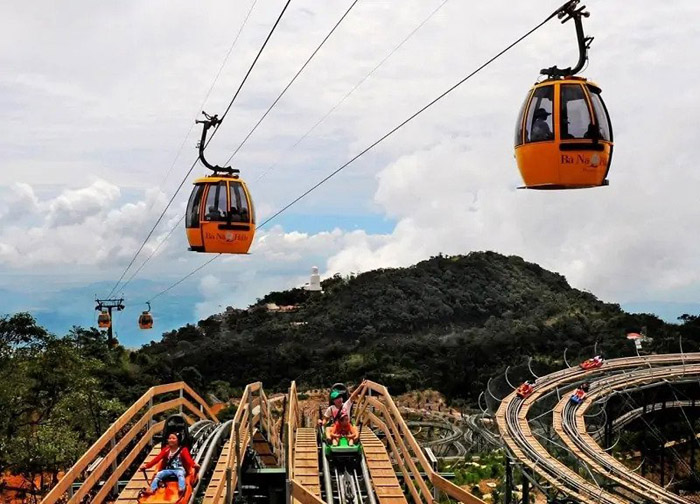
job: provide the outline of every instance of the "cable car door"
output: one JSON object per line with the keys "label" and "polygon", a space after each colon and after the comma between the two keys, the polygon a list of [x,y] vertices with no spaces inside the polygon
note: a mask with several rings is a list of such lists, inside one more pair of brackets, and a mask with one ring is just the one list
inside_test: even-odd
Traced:
{"label": "cable car door", "polygon": [[215,184],[208,185],[206,194],[204,195],[201,216],[200,227],[205,250],[207,252],[221,252],[220,248],[225,246],[227,241],[232,241],[232,237],[227,238],[225,230],[219,229],[220,225],[226,224],[229,205],[228,202],[228,184],[224,181],[220,181]]}

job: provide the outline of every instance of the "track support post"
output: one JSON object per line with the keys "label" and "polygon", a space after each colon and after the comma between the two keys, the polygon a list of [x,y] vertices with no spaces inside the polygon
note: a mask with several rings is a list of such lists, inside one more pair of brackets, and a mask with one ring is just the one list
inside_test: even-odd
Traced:
{"label": "track support post", "polygon": [[526,469],[523,469],[521,482],[522,484],[522,497],[521,504],[529,504],[530,498],[529,500],[530,482],[526,474]]}
{"label": "track support post", "polygon": [[512,504],[513,477],[513,471],[512,464],[509,458],[507,456],[505,459],[505,479],[506,477],[505,486],[504,504]]}

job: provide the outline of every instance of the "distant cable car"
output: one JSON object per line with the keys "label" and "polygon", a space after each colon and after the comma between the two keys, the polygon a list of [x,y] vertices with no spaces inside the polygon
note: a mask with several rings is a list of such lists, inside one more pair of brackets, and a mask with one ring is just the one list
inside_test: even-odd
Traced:
{"label": "distant cable car", "polygon": [[147,302],[148,310],[142,312],[142,313],[139,317],[138,322],[140,329],[145,330],[152,329],[153,325],[153,318],[150,312],[151,308],[149,302]]}
{"label": "distant cable car", "polygon": [[107,310],[101,310],[100,314],[98,316],[98,327],[102,329],[106,329],[110,328],[111,324],[111,318]]}
{"label": "distant cable car", "polygon": [[612,159],[613,145],[612,127],[607,109],[602,99],[600,87],[584,78],[575,76],[583,67],[587,60],[587,51],[593,38],[584,36],[581,18],[590,16],[583,6],[577,9],[578,0],[571,0],[556,13],[563,23],[571,19],[575,21],[579,51],[579,61],[575,67],[562,69],[555,66],[540,71],[549,78],[534,85],[528,94],[518,116],[515,137],[515,157],[526,189],[566,189],[595,187],[608,185],[607,177]]}
{"label": "distant cable car", "polygon": [[203,164],[214,172],[213,174],[196,180],[186,209],[185,226],[190,249],[197,252],[216,253],[246,254],[251,246],[255,233],[255,215],[253,202],[245,182],[239,177],[238,170],[227,167],[213,166],[204,159],[207,132],[210,127],[216,127],[220,122],[219,117],[206,115],[206,120],[196,122],[204,125],[199,147],[199,157]]}

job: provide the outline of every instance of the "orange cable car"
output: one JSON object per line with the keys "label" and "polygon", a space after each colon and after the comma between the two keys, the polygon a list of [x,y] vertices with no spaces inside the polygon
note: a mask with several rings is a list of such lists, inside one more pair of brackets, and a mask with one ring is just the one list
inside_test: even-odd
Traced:
{"label": "orange cable car", "polygon": [[107,310],[101,310],[100,314],[98,316],[98,327],[102,329],[106,329],[110,328],[111,324],[111,319],[110,315]]}
{"label": "orange cable car", "polygon": [[150,312],[151,308],[149,302],[147,302],[148,310],[144,311],[140,315],[138,320],[139,328],[143,330],[152,329],[153,325],[153,318]]}
{"label": "orange cable car", "polygon": [[571,0],[556,13],[563,23],[574,18],[579,46],[579,61],[575,67],[562,69],[555,66],[540,71],[549,78],[534,85],[528,94],[519,113],[515,135],[515,157],[526,189],[570,189],[595,187],[608,185],[607,177],[612,159],[613,145],[612,125],[598,85],[581,77],[575,77],[587,60],[587,54],[592,38],[584,36],[581,18],[589,15],[584,6],[577,9],[578,0]]}
{"label": "orange cable car", "polygon": [[203,164],[214,172],[213,174],[196,180],[187,205],[185,220],[185,226],[190,250],[198,252],[236,254],[246,254],[251,247],[255,233],[255,215],[253,203],[250,193],[245,183],[238,175],[238,171],[229,167],[212,166],[204,157],[207,130],[212,126],[216,127],[221,121],[215,116],[206,115],[206,120],[196,122],[205,124],[199,146],[199,157]]}

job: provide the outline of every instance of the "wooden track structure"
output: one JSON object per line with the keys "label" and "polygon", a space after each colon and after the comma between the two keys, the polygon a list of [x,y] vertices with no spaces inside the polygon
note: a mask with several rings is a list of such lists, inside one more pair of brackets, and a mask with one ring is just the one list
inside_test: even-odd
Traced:
{"label": "wooden track structure", "polygon": [[[92,495],[90,502],[96,504],[103,502],[116,485],[119,479],[137,459],[140,454],[152,440],[155,435],[161,432],[164,422],[155,420],[167,413],[180,412],[190,424],[195,421],[185,410],[202,420],[208,419],[218,424],[218,420],[205,401],[184,382],[176,383],[152,387],[112,424],[104,433],[65,474],[51,491],[42,499],[41,504],[54,504],[60,501],[72,504],[78,504],[85,498]],[[76,491],[72,491],[73,486],[83,475],[90,466],[92,470]],[[102,487],[98,489],[97,484],[109,474]],[[135,441],[136,443],[128,452],[124,453]]]}
{"label": "wooden track structure", "polygon": [[407,501],[405,496],[394,471],[390,458],[385,447],[373,432],[369,429],[364,429],[361,433],[361,441],[368,469],[377,500],[379,504],[405,504]]}
{"label": "wooden track structure", "polygon": [[633,471],[603,450],[588,433],[584,415],[595,400],[603,398],[614,392],[623,388],[640,386],[660,381],[686,377],[697,377],[700,373],[700,364],[684,366],[667,366],[630,372],[605,378],[592,383],[593,391],[589,393],[582,405],[576,408],[572,407],[568,397],[561,400],[553,410],[553,423],[555,431],[568,447],[595,472],[608,475],[608,477],[638,496],[641,501],[652,498],[657,503],[672,504],[692,504],[689,500],[681,497],[652,482]]}
{"label": "wooden track structure", "polygon": [[[467,504],[484,504],[484,502],[463,489],[445,479],[434,470],[406,424],[385,386],[366,380],[361,383],[353,408],[355,421],[364,425],[361,435],[372,486],[380,504],[398,504],[407,503],[406,491],[414,504],[435,504],[439,499],[434,496],[440,494],[453,500]],[[315,460],[316,468],[305,467],[302,472],[297,468],[302,466],[295,462],[303,460],[296,451],[297,442],[306,431],[301,428],[301,416],[298,405],[296,384],[292,383],[288,394],[286,435],[285,440],[290,496],[298,504],[325,504],[316,488],[319,483],[318,475],[315,479],[312,473],[319,474],[318,455]],[[393,467],[397,465],[402,474],[407,490],[402,489]],[[370,427],[384,434],[387,444],[381,443]]]}
{"label": "wooden track structure", "polygon": [[377,383],[366,380],[359,385],[359,393],[354,407],[356,421],[363,424],[364,428],[370,427],[384,434],[386,441],[385,450],[394,464],[398,467],[403,477],[404,485],[408,490],[408,494],[414,504],[434,504],[440,495],[464,504],[484,504],[482,500],[444,478],[435,471],[404,420],[386,387]]}
{"label": "wooden track structure", "polygon": [[[260,382],[246,386],[233,420],[229,439],[224,444],[203,497],[203,504],[232,504],[236,489],[240,490],[242,466],[248,448],[258,449],[257,455],[264,464],[284,464],[287,474],[288,497],[298,504],[325,504],[321,497],[318,451],[314,430],[301,427],[301,413],[298,405],[296,384],[292,383],[286,398],[286,418],[273,422],[270,404],[283,398],[268,401]],[[217,418],[206,403],[185,383],[180,382],[151,388],[123,414],[73,466],[43,500],[41,504],[55,504],[61,502],[76,504],[88,496],[91,503],[100,504],[106,499],[121,477],[137,460],[164,426],[163,416],[174,410],[180,411],[191,425],[195,418],[219,423]],[[434,504],[440,496],[468,504],[484,504],[481,500],[440,476],[431,465],[410,431],[385,386],[365,380],[360,386],[355,406],[356,420],[365,425],[362,435],[372,485],[379,504],[400,504],[408,502],[407,495],[414,504]],[[116,501],[121,504],[134,503],[139,490],[147,485],[143,474],[136,472]],[[92,471],[73,494],[72,487],[89,467]],[[158,447],[153,447],[144,460],[151,460],[158,452]],[[403,477],[403,488],[393,470],[397,466]],[[385,444],[380,441],[370,428],[384,434]]]}
{"label": "wooden track structure", "polygon": [[[502,400],[496,415],[497,424],[502,438],[511,454],[531,470],[562,492],[584,503],[628,504],[631,500],[621,498],[606,491],[593,482],[586,479],[551,455],[548,451],[536,438],[530,427],[528,416],[530,408],[543,397],[573,383],[602,374],[617,373],[624,373],[641,367],[647,375],[654,367],[679,365],[682,373],[688,372],[689,366],[700,363],[700,352],[690,354],[671,354],[615,359],[606,362],[602,368],[586,371],[576,368],[570,368],[537,379],[534,393],[525,399],[521,399],[513,392]],[[604,475],[635,494],[638,489],[623,483],[631,478],[612,477],[608,471],[603,471]],[[555,429],[557,428],[557,410],[553,414]],[[573,453],[578,456],[581,452],[578,447]],[[591,448],[596,442],[590,437]],[[563,407],[558,413],[561,419]],[[560,430],[564,428],[559,422]],[[651,483],[645,480],[647,485]]]}
{"label": "wooden track structure", "polygon": [[[321,493],[319,463],[319,448],[316,429],[312,428],[298,428],[295,437],[293,468],[293,473],[296,480],[300,484],[316,497],[321,498]],[[300,502],[295,499],[294,503]]]}
{"label": "wooden track structure", "polygon": [[249,446],[255,446],[255,439],[261,440],[258,434],[264,433],[269,444],[274,448],[270,451],[260,454],[263,461],[279,463],[279,455],[282,451],[279,430],[279,423],[275,423],[272,419],[270,404],[260,382],[256,382],[247,385],[240,400],[238,408],[234,417],[229,440],[225,444],[218,460],[202,501],[203,504],[227,504],[232,502],[234,493],[241,480],[242,466],[246,452]]}
{"label": "wooden track structure", "polygon": [[[298,402],[298,393],[296,383],[292,382],[288,392],[287,400],[284,443],[285,451],[285,465],[287,472],[288,495],[294,504],[325,504],[321,498],[319,458],[317,446],[315,429],[301,427],[302,423],[301,413]],[[312,444],[317,448],[312,452]]]}

